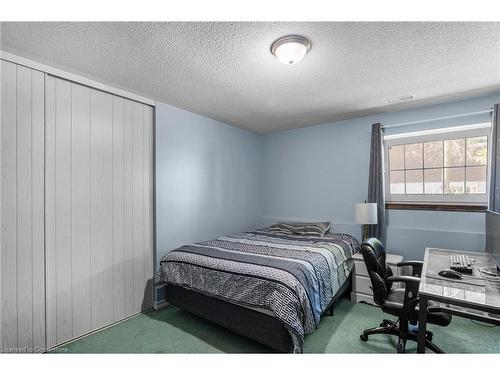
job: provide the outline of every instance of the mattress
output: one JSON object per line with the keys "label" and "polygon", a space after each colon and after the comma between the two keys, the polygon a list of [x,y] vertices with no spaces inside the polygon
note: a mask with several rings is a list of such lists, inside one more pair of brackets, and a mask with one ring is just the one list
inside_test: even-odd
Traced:
{"label": "mattress", "polygon": [[255,310],[274,315],[286,328],[290,334],[296,351],[301,352],[303,347],[304,335],[313,332],[318,326],[322,312],[326,309],[335,294],[347,280],[352,268],[352,254],[358,250],[358,242],[350,235],[330,233],[323,237],[316,237],[276,234],[265,228],[183,246],[168,253],[161,259],[158,279],[167,283],[183,287],[202,294]]}

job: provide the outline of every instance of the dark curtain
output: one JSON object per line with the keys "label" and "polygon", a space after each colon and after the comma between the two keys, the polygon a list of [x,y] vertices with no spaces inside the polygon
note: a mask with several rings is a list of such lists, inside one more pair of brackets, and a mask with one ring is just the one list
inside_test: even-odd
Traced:
{"label": "dark curtain", "polygon": [[489,195],[489,202],[488,207],[490,211],[500,212],[500,134],[498,130],[500,119],[500,108],[499,104],[495,104],[493,109],[492,120],[492,129],[491,152],[491,171]]}
{"label": "dark curtain", "polygon": [[383,138],[382,127],[380,123],[372,124],[371,145],[370,154],[369,175],[368,196],[367,203],[377,203],[378,214],[376,225],[369,225],[368,232],[368,236],[378,238],[384,245],[386,241],[386,227],[384,187],[383,156]]}

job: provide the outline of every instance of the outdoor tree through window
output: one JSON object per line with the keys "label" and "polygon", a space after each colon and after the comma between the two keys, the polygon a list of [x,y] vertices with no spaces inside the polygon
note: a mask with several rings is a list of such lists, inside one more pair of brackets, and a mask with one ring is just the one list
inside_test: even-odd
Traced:
{"label": "outdoor tree through window", "polygon": [[[399,141],[394,138],[386,147],[386,172],[389,198],[394,201],[398,199],[405,200],[421,200],[430,201],[435,200],[440,202],[449,200],[453,201],[468,202],[468,197],[475,202],[479,196],[485,197],[487,193],[488,167],[488,135],[453,137],[445,133],[440,140],[435,134],[431,137],[421,136],[422,141],[409,143],[408,139],[403,138]],[[410,141],[419,140],[419,137],[412,137]]]}

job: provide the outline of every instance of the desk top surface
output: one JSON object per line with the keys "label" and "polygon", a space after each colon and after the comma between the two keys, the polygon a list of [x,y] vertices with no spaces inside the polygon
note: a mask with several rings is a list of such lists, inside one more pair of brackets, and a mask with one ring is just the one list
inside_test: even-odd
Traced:
{"label": "desk top surface", "polygon": [[[479,307],[488,307],[500,310],[500,277],[496,277],[484,272],[485,271],[495,270],[496,266],[490,256],[484,253],[432,248],[426,248],[424,262],[419,290],[419,294],[444,300],[451,304],[456,303],[460,305],[465,303]],[[439,271],[449,268],[450,262],[450,256],[454,254],[464,254],[474,259],[473,275],[468,275],[464,274],[461,280],[445,278],[438,275]]]}

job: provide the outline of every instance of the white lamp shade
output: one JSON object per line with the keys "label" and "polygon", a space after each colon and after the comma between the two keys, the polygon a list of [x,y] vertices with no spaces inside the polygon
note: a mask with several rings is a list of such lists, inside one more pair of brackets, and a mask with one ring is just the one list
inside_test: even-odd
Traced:
{"label": "white lamp shade", "polygon": [[377,203],[356,203],[355,208],[355,222],[358,224],[377,224]]}

